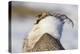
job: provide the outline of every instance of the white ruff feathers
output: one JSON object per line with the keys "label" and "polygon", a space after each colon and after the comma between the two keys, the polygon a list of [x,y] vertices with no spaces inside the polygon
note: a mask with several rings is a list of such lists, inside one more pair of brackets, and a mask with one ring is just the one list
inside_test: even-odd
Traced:
{"label": "white ruff feathers", "polygon": [[62,27],[63,23],[63,22],[56,18],[52,16],[48,16],[46,17],[39,22],[39,24],[34,25],[32,30],[29,34],[27,38],[28,42],[27,43],[28,45],[26,46],[30,47],[27,49],[32,49],[37,41],[39,40],[41,36],[45,33],[47,33],[51,35],[55,38],[59,40],[60,39],[60,35],[61,31],[60,31]]}

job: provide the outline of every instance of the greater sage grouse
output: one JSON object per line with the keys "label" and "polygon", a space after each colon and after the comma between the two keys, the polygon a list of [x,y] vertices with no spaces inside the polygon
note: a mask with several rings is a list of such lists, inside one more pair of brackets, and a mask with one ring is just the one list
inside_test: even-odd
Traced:
{"label": "greater sage grouse", "polygon": [[46,12],[43,12],[39,14],[36,18],[37,19],[35,25],[34,24],[33,28],[29,34],[24,40],[23,48],[23,52],[32,52],[43,51],[47,51],[60,50],[64,50],[64,49],[60,42],[61,32],[62,34],[62,29],[66,19],[73,24],[72,20],[67,17],[66,15],[62,14],[58,14],[52,15]]}

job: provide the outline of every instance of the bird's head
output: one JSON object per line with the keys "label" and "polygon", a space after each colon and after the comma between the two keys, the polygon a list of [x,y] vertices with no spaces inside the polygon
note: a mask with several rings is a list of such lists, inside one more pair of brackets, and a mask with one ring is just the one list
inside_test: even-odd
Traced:
{"label": "bird's head", "polygon": [[61,21],[65,23],[65,21],[66,21],[72,24],[72,28],[74,25],[74,24],[72,20],[67,16],[64,14],[58,14],[60,13],[56,14],[53,14],[53,15],[48,12],[44,11],[40,13],[36,16],[36,23],[34,24],[38,24],[40,21],[41,20],[48,16],[53,16]]}
{"label": "bird's head", "polygon": [[47,13],[47,12],[44,11],[40,13],[36,16],[36,23],[34,24],[38,24],[40,21],[41,20],[50,14]]}

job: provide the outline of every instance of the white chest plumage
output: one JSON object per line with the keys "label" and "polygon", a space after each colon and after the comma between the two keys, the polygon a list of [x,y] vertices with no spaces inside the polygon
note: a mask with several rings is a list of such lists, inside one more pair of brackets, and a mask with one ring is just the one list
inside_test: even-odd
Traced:
{"label": "white chest plumage", "polygon": [[38,24],[34,25],[32,30],[29,34],[27,38],[28,42],[27,40],[27,45],[29,48],[27,49],[32,49],[37,41],[39,40],[41,36],[45,33],[47,33],[53,36],[54,38],[59,39],[60,39],[60,35],[61,31],[60,31],[62,27],[63,23],[62,25],[63,22],[62,22],[58,19],[52,16],[47,16],[47,17],[41,20]]}
{"label": "white chest plumage", "polygon": [[[74,24],[72,20],[65,15],[63,14],[58,14],[54,15],[54,16],[48,13],[44,12],[40,13],[37,17],[39,17],[35,19],[37,19],[36,22],[31,31],[28,35],[27,39],[26,39],[25,43],[28,43],[23,45],[25,45],[24,50],[32,50],[36,45],[36,44],[39,40],[44,34],[49,34],[50,35],[49,38],[51,36],[55,38],[56,40],[60,40],[62,31],[63,30],[63,26],[65,22],[65,20],[69,20],[67,21],[72,23],[72,26],[74,26]],[[42,45],[42,44],[41,43],[41,45]],[[61,46],[60,45],[60,47],[61,47]],[[26,48],[25,49],[25,47],[26,47]]]}
{"label": "white chest plumage", "polygon": [[53,36],[54,38],[59,39],[60,39],[62,27],[63,27],[63,22],[53,16],[48,16],[46,17],[39,22],[39,26],[41,31],[43,32],[41,33],[47,33]]}

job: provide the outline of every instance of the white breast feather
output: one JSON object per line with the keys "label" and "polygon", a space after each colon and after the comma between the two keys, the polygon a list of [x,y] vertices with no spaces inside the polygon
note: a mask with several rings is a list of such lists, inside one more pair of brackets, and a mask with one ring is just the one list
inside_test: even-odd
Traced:
{"label": "white breast feather", "polygon": [[59,34],[62,22],[58,19],[56,19],[56,18],[52,16],[49,16],[45,18],[40,21],[39,24],[34,25],[32,30],[29,34],[27,38],[28,42],[27,43],[28,45],[26,46],[30,47],[27,49],[32,49],[33,48],[35,44],[44,33],[47,33],[53,36],[54,38],[59,39],[60,39],[60,34]]}
{"label": "white breast feather", "polygon": [[46,18],[41,20],[39,24],[40,29],[42,32],[43,33],[48,33],[54,37],[54,38],[59,39],[60,39],[60,31],[62,27],[62,22],[58,19],[52,16],[50,16],[46,17]]}

